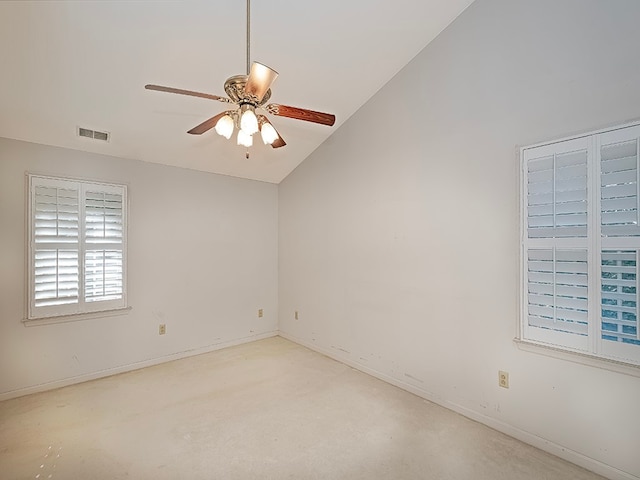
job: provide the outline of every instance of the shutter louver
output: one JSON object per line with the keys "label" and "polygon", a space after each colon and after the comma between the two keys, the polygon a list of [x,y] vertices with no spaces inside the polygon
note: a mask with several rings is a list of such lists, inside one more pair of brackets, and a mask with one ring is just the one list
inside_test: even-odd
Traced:
{"label": "shutter louver", "polygon": [[601,319],[602,339],[613,341],[640,345],[640,339],[638,335],[637,300],[637,250],[603,250],[601,258],[602,271],[601,278]]}

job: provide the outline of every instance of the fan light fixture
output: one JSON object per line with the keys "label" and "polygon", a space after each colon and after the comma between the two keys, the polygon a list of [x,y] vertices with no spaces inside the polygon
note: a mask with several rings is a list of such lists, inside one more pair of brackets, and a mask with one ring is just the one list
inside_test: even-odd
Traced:
{"label": "fan light fixture", "polygon": [[258,125],[258,121],[255,113],[255,108],[251,105],[245,104],[242,105],[240,110],[241,114],[240,121],[240,127],[246,134],[251,135],[259,131]]}
{"label": "fan light fixture", "polygon": [[275,129],[264,115],[259,115],[258,120],[259,126],[262,139],[265,145],[273,145],[275,141],[279,138],[279,135]]}
{"label": "fan light fixture", "polygon": [[227,113],[216,123],[215,127],[215,131],[220,135],[226,138],[226,139],[230,139],[234,129],[234,121],[232,117]]}
{"label": "fan light fixture", "polygon": [[261,129],[261,136],[263,140],[264,144],[272,145],[274,141],[279,137],[274,127],[269,123],[265,123]]}
{"label": "fan light fixture", "polygon": [[238,129],[237,140],[237,145],[244,146],[248,148],[252,146],[253,142],[253,137],[242,129],[240,129],[239,131]]}

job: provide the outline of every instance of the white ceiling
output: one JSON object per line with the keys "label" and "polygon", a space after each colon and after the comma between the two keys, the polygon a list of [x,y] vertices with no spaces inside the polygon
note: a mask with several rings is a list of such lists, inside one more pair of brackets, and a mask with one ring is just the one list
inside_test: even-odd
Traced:
{"label": "white ceiling", "polygon": [[[0,2],[0,136],[276,183],[284,178],[468,6],[473,0],[325,0],[312,2],[299,0],[253,0],[251,7],[251,59],[269,65],[281,74],[272,87],[272,102],[336,114],[336,126],[330,127],[279,117],[270,118],[288,145],[277,150],[263,145],[258,136],[247,161],[244,149],[210,131],[198,137],[185,132],[226,107],[216,101],[144,90],[144,85],[151,83],[225,96],[223,85],[227,77],[245,73],[246,2],[242,0],[217,0],[213,1],[94,1]],[[77,125],[112,133],[109,144],[75,136]]]}

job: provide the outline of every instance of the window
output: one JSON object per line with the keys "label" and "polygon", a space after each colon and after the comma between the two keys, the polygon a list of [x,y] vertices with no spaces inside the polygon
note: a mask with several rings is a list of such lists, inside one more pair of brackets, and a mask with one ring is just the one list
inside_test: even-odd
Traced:
{"label": "window", "polygon": [[28,319],[36,319],[126,308],[126,186],[77,181],[66,179],[29,175],[29,294]]}
{"label": "window", "polygon": [[639,165],[640,125],[630,125],[553,143],[521,148],[522,185],[522,205],[521,226],[522,248],[521,274],[523,291],[520,331],[521,340],[588,355],[640,365],[640,331],[638,317],[640,230],[639,206],[640,170]]}

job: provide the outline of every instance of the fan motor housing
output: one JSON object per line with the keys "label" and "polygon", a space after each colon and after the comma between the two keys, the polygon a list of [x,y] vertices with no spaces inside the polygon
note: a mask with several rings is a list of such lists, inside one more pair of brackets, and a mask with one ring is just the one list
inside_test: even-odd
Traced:
{"label": "fan motor housing", "polygon": [[230,99],[235,103],[248,103],[258,107],[263,105],[271,98],[271,89],[267,90],[264,96],[260,101],[253,95],[249,95],[245,93],[245,88],[248,77],[247,75],[237,75],[229,78],[225,81],[224,89]]}

